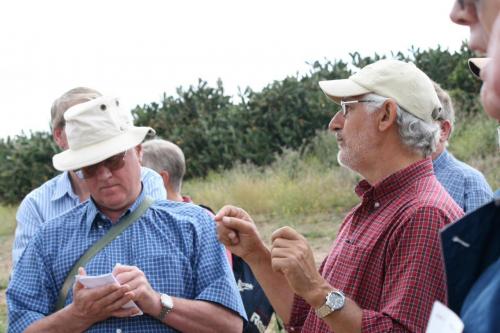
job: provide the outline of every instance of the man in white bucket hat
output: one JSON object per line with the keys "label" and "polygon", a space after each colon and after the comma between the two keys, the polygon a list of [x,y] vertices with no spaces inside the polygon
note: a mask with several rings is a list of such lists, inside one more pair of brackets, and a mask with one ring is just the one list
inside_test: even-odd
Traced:
{"label": "man in white bucket hat", "polygon": [[290,227],[280,228],[273,233],[271,249],[263,243],[251,218],[243,209],[231,206],[224,206],[216,216],[220,240],[233,252],[249,264],[276,312],[284,321],[289,332],[424,332],[434,300],[446,301],[445,280],[438,236],[439,229],[464,214],[434,176],[430,155],[435,149],[439,136],[439,127],[435,122],[440,110],[440,103],[429,78],[413,64],[394,60],[381,60],[365,67],[347,79],[320,82],[320,87],[327,96],[342,106],[330,122],[329,128],[336,136],[339,147],[338,159],[341,164],[364,177],[355,189],[361,202],[348,213],[341,226],[330,253],[317,271],[312,250],[305,237]]}
{"label": "man in white bucket hat", "polygon": [[[17,211],[16,218],[16,229],[12,252],[12,265],[15,266],[28,243],[42,224],[87,200],[90,196],[84,180],[71,171],[66,171],[49,180],[29,193],[22,201]],[[87,87],[76,87],[66,92],[54,101],[51,110],[51,128],[54,141],[62,150],[68,149],[68,141],[66,136],[64,114],[70,107],[102,96],[100,92]],[[153,170],[142,167],[141,172],[141,178],[144,187],[145,193],[155,199],[164,199],[166,194],[161,177]]]}
{"label": "man in white bucket hat", "polygon": [[[241,332],[245,312],[222,245],[218,242],[212,218],[201,208],[195,205],[165,201],[157,201],[151,204],[143,189],[140,178],[140,144],[152,129],[148,127],[134,127],[116,98],[100,97],[87,102],[75,105],[65,113],[66,127],[69,149],[53,157],[53,164],[59,170],[76,170],[85,180],[91,199],[45,224],[30,242],[14,271],[7,292],[10,332],[68,331],[73,332],[87,331],[98,332],[120,331],[127,332],[152,332],[195,331]],[[74,272],[82,278],[111,273],[117,282],[94,288],[86,288],[82,282],[76,282],[69,291]],[[89,250],[115,234],[105,245],[88,257]],[[123,225],[128,226],[120,233],[114,233]]]}

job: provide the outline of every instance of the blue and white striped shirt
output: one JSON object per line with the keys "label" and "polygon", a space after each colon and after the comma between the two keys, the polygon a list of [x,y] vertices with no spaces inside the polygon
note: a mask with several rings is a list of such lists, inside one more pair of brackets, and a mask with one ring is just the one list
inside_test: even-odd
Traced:
{"label": "blue and white striped shirt", "polygon": [[[30,240],[41,225],[52,218],[56,217],[80,204],[79,198],[73,191],[68,172],[64,172],[46,182],[28,194],[23,200],[20,205],[16,216],[17,224],[12,252],[12,263],[14,268],[22,253]],[[141,176],[146,195],[158,200],[166,198],[166,191],[161,176],[154,171],[143,167],[141,170]]]}
{"label": "blue and white striped shirt", "polygon": [[484,177],[479,171],[464,163],[458,160],[450,153],[446,149],[433,161],[434,173],[439,181],[458,205],[463,209],[465,213],[472,211],[492,200],[493,194],[491,188]]}
{"label": "blue and white striped shirt", "polygon": [[[157,201],[135,222],[87,263],[85,269],[88,275],[97,275],[109,273],[117,263],[136,266],[143,271],[153,289],[158,292],[181,298],[207,301],[219,304],[239,314],[242,318],[246,317],[239,293],[223,247],[217,240],[215,222],[204,210],[196,205],[163,200]],[[72,266],[85,251],[111,228],[111,221],[100,213],[92,200],[89,200],[43,225],[29,244],[13,272],[7,292],[7,298],[9,321],[9,332],[21,332],[36,321],[51,314],[54,310],[59,290]],[[129,318],[111,318],[95,324],[87,332],[171,332],[175,331],[148,314]],[[143,192],[126,214],[136,209],[144,197]],[[72,291],[66,299],[66,305],[72,302]]]}

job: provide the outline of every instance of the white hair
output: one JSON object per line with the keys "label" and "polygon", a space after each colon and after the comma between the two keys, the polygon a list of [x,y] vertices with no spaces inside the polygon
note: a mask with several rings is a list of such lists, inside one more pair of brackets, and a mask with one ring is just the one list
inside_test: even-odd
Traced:
{"label": "white hair", "polygon": [[[436,122],[428,123],[410,113],[399,105],[397,105],[397,121],[400,137],[404,145],[425,157],[430,156],[436,149],[440,135],[440,127]],[[372,106],[374,105],[373,111],[381,107],[387,98],[371,93],[364,96],[364,99],[373,100]],[[433,119],[437,116],[433,114]]]}
{"label": "white hair", "polygon": [[181,192],[182,183],[186,168],[184,155],[180,147],[170,141],[159,139],[147,141],[142,144],[143,150],[143,154],[142,165],[150,168],[159,173],[165,169],[170,174],[169,182],[170,184],[177,193]]}

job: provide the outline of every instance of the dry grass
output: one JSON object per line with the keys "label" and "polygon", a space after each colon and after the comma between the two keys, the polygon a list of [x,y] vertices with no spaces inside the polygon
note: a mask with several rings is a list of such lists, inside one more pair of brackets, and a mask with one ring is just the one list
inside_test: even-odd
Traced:
{"label": "dry grass", "polygon": [[11,253],[13,237],[15,229],[15,212],[18,207],[6,207],[0,206],[0,333],[6,332],[7,328],[7,314],[5,294],[11,269]]}

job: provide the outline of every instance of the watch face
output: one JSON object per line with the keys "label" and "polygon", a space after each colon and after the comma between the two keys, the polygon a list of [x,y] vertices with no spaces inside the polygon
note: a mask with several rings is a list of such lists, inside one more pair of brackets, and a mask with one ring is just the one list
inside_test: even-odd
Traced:
{"label": "watch face", "polygon": [[173,307],[173,302],[171,297],[165,294],[161,294],[160,298],[162,305],[163,306],[169,309],[172,309]]}
{"label": "watch face", "polygon": [[341,293],[337,292],[333,292],[328,295],[328,297],[326,303],[332,310],[337,310],[343,307],[344,306],[345,298]]}

